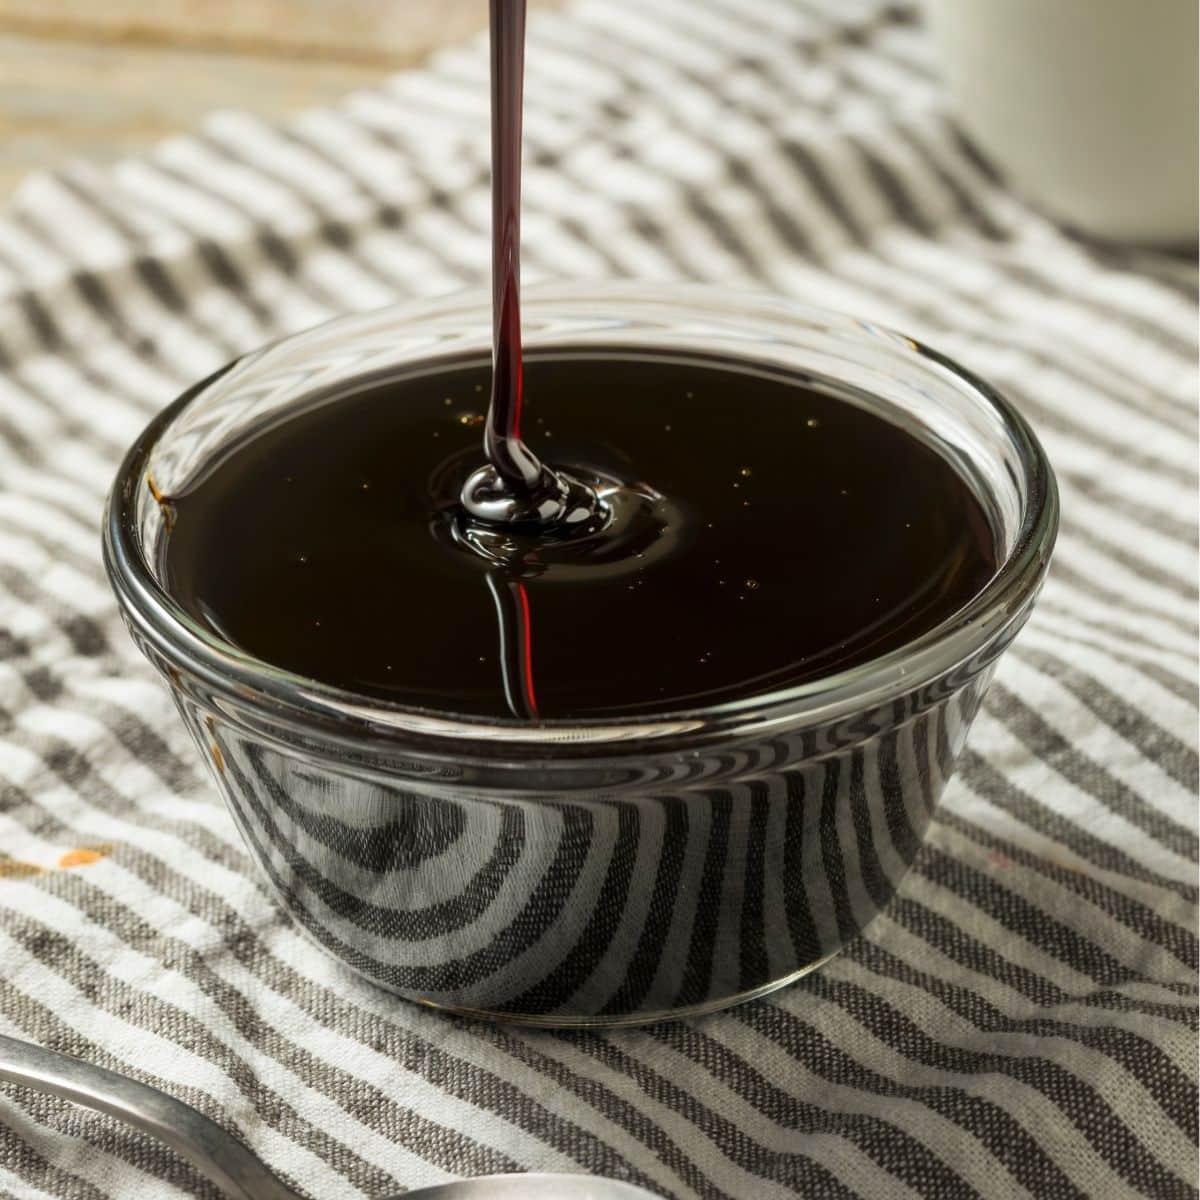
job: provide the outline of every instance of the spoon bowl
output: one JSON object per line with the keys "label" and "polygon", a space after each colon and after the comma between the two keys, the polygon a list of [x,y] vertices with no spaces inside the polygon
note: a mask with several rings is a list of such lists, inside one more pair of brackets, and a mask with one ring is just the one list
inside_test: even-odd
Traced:
{"label": "spoon bowl", "polygon": [[[0,1034],[0,1081],[42,1091],[116,1118],[170,1146],[232,1200],[306,1200],[300,1193],[279,1180],[239,1139],[185,1103],[149,1085],[67,1055]],[[521,1173],[483,1177],[439,1184],[403,1193],[405,1200],[649,1200],[652,1194],[637,1186],[587,1175],[553,1173]],[[377,1200],[400,1200],[400,1192]]]}

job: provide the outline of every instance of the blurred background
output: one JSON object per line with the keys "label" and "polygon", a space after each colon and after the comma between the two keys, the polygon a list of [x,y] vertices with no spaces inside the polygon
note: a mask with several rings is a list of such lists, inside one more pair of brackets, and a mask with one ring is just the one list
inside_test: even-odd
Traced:
{"label": "blurred background", "polygon": [[[0,0],[0,207],[25,174],[79,157],[105,163],[197,126],[215,109],[237,110],[269,119],[331,103],[484,28],[488,0],[157,0]],[[957,121],[1026,198],[1070,227],[1106,239],[1187,249],[1197,240],[1197,4],[1188,0],[923,0],[890,6],[894,12],[925,20]],[[779,0],[745,0],[745,18],[779,7]],[[561,7],[563,0],[529,0],[533,8]],[[796,15],[822,6],[794,0]],[[642,13],[653,22],[656,0],[646,0]],[[848,19],[864,4],[847,0]]]}
{"label": "blurred background", "polygon": [[[31,170],[56,166],[75,155],[108,162],[176,133],[193,129],[214,108],[233,108],[271,118],[330,101],[423,59],[433,50],[484,28],[487,20],[487,0],[156,0],[0,0],[0,205],[8,199],[20,178]],[[555,0],[531,0],[531,7],[549,7]]]}

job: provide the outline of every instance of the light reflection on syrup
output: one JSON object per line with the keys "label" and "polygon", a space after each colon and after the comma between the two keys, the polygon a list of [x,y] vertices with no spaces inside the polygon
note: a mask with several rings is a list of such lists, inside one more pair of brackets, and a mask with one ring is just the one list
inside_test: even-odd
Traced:
{"label": "light reflection on syrup", "polygon": [[537,722],[540,718],[534,677],[532,620],[529,596],[525,583],[498,569],[487,574],[487,584],[495,606],[499,638],[501,676],[506,702],[515,718]]}

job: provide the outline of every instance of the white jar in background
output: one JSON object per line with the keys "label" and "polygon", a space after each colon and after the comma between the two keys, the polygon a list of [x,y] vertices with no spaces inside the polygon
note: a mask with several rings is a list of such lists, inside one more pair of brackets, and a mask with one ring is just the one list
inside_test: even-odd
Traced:
{"label": "white jar in background", "polygon": [[924,0],[956,115],[967,133],[1029,199],[1069,225],[1104,238],[1163,244],[1187,244],[1197,241],[1198,165],[1197,0]]}

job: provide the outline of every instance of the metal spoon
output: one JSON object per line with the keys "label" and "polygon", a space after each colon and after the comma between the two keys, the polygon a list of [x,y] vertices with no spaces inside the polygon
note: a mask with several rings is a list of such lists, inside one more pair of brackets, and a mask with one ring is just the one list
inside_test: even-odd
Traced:
{"label": "metal spoon", "polygon": [[[155,1137],[176,1151],[233,1200],[304,1200],[301,1195],[279,1181],[241,1141],[186,1104],[154,1088],[96,1065],[0,1034],[0,1080],[49,1093],[112,1116]],[[639,1187],[594,1176],[563,1174],[509,1174],[441,1184],[404,1193],[404,1200],[655,1200],[650,1193]],[[400,1200],[398,1195],[379,1200]]]}

